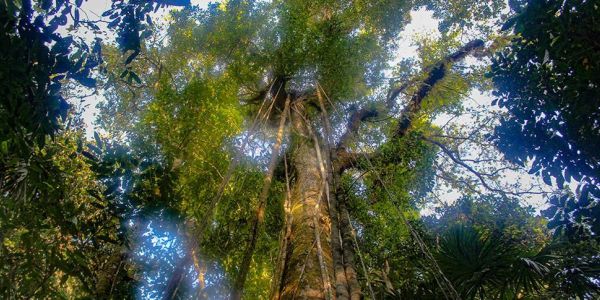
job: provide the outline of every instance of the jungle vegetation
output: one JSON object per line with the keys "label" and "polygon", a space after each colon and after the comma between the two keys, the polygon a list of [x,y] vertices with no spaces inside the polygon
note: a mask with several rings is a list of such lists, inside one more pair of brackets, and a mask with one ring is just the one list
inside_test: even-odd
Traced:
{"label": "jungle vegetation", "polygon": [[[97,14],[88,8],[97,0],[1,0],[0,15],[0,297],[4,299],[581,299],[600,298],[600,81],[600,2],[596,0],[262,0],[226,0],[205,4],[182,0],[114,0]],[[415,11],[428,11],[439,24],[437,32],[406,33]],[[84,112],[91,98],[99,99],[93,128]],[[409,43],[415,55],[404,55]]]}

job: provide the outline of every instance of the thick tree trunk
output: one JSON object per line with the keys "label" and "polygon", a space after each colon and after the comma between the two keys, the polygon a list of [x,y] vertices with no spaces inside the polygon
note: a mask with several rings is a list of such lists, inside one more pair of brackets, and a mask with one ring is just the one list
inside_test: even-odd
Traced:
{"label": "thick tree trunk", "polygon": [[291,225],[291,230],[282,262],[281,271],[279,292],[274,294],[281,299],[329,299],[334,297],[332,291],[332,283],[335,282],[331,244],[331,221],[329,216],[325,192],[326,180],[322,175],[319,158],[316,148],[305,123],[302,121],[301,108],[296,107],[293,117],[294,127],[298,136],[292,152],[292,161],[295,177],[291,190]]}
{"label": "thick tree trunk", "polygon": [[[279,93],[280,89],[285,89],[286,81],[280,78],[274,85],[278,87],[276,93],[271,89],[276,104],[292,96],[292,122],[296,136],[292,151],[294,169],[296,174],[292,190],[286,201],[286,231],[282,238],[283,243],[276,271],[275,287],[272,294],[274,299],[316,299],[359,300],[362,296],[355,265],[355,240],[345,199],[340,198],[339,178],[343,171],[351,166],[353,159],[357,157],[346,150],[347,145],[359,128],[361,122],[379,115],[379,111],[371,109],[360,109],[351,116],[347,129],[335,149],[324,148],[324,154],[316,143],[320,141],[311,130],[304,112],[302,95],[298,93]],[[412,120],[420,110],[421,104],[436,83],[444,78],[447,66],[463,58],[471,52],[484,46],[482,41],[476,40],[469,43],[428,70],[426,79],[418,85],[418,89],[402,112],[393,139],[402,138],[412,126]],[[410,84],[408,83],[390,91],[386,99],[388,110],[392,108],[396,98]],[[331,129],[326,117],[324,101],[317,85],[317,97],[324,116],[322,120],[327,138]],[[327,171],[323,168],[325,156]],[[375,297],[371,287],[371,297]],[[363,270],[367,276],[363,263]]]}

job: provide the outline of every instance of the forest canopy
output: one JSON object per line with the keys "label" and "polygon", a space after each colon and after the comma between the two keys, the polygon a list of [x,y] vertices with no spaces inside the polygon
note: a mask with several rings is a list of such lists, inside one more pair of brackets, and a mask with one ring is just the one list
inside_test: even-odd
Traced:
{"label": "forest canopy", "polygon": [[[600,295],[600,163],[597,151],[600,135],[600,2],[587,0],[474,1],[468,0],[224,0],[220,1],[136,0],[93,1],[81,0],[0,0],[0,217],[0,297],[8,299],[234,299],[597,299]],[[427,29],[417,27],[418,22],[434,25]]]}

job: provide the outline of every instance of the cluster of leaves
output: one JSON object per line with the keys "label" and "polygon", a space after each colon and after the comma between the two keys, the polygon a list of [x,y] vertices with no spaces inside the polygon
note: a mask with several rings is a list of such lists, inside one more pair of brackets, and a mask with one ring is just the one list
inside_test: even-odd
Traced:
{"label": "cluster of leaves", "polygon": [[[59,25],[65,25],[67,16],[73,8],[70,5],[47,7],[47,16],[35,14],[30,1],[23,1],[22,7],[18,10],[10,5],[0,5],[0,43],[4,49],[0,64],[0,72],[1,88],[6,92],[0,103],[0,125],[1,131],[0,142],[5,152],[24,152],[35,143],[43,145],[46,135],[54,133],[60,126],[60,122],[65,120],[70,104],[61,96],[62,80],[73,79],[86,86],[95,86],[95,80],[90,77],[90,71],[101,62],[98,45],[90,49],[87,45],[75,42],[73,37],[63,37],[55,32]],[[45,24],[45,19],[50,19],[49,23]]]}
{"label": "cluster of leaves", "polygon": [[[102,63],[99,40],[92,45],[72,36],[63,36],[56,32],[71,19],[76,27],[85,21],[80,20],[80,7],[84,1],[3,1],[0,5],[0,42],[2,49],[0,72],[1,87],[6,92],[0,103],[0,194],[2,205],[0,220],[0,259],[2,263],[0,289],[3,298],[67,298],[80,297],[103,298],[130,298],[133,294],[133,275],[128,264],[122,224],[122,210],[112,195],[120,184],[112,178],[116,161],[102,161],[91,153],[100,152],[103,146],[97,136],[96,144],[85,145],[84,137],[72,124],[70,105],[65,98],[63,89],[65,82],[73,82],[87,88],[96,87],[93,70]],[[92,22],[86,22],[88,26],[98,29]]]}
{"label": "cluster of leaves", "polygon": [[[378,174],[367,174],[365,184],[370,187],[371,199],[385,199],[390,197],[383,187],[389,187],[389,192],[393,194],[395,198],[402,199],[398,205],[402,203],[413,205],[424,198],[429,190],[433,187],[434,181],[433,175],[431,168],[435,155],[433,147],[421,139],[423,133],[416,130],[409,133],[406,137],[401,140],[392,140],[383,144],[380,148],[379,154],[372,162],[372,168],[368,166],[362,166],[368,170],[373,168],[378,169]],[[369,163],[360,161],[361,164]],[[379,183],[379,178],[383,181]],[[395,199],[389,199],[391,202]]]}
{"label": "cluster of leaves", "polygon": [[155,0],[151,1],[129,0],[120,0],[111,2],[111,8],[102,14],[103,17],[109,17],[108,28],[118,31],[117,43],[122,53],[128,53],[125,63],[126,66],[133,61],[140,53],[142,41],[152,34],[151,27],[153,24],[152,18],[149,13],[153,11],[156,13],[159,9],[168,6],[190,6],[190,0]]}
{"label": "cluster of leaves", "polygon": [[277,14],[281,16],[280,28],[276,35],[281,41],[276,46],[276,59],[275,72],[290,78],[314,75],[314,79],[318,80],[325,90],[329,91],[329,96],[335,99],[354,99],[358,96],[365,95],[369,88],[373,88],[380,78],[388,55],[386,50],[393,49],[392,39],[397,35],[407,18],[409,1],[355,1],[352,6],[340,1],[328,1],[309,3],[302,1],[288,1],[277,6]]}
{"label": "cluster of leaves", "polygon": [[[381,74],[388,56],[385,50],[393,48],[389,40],[396,36],[404,23],[408,1],[355,1],[351,6],[343,1],[275,1],[271,3],[258,1],[228,1],[221,4],[212,4],[205,10],[188,10],[177,13],[171,30],[175,48],[192,44],[188,51],[194,49],[197,56],[203,59],[211,59],[218,65],[220,70],[229,70],[236,74],[249,92],[255,93],[264,87],[263,77],[267,75],[287,81],[293,89],[302,90],[315,83],[306,80],[318,80],[325,89],[329,91],[331,97],[337,99],[364,95]],[[203,64],[194,62],[194,67],[204,68]]]}
{"label": "cluster of leaves", "polygon": [[542,278],[549,271],[545,264],[546,257],[536,257],[517,245],[505,242],[499,234],[494,233],[487,235],[483,235],[472,227],[457,226],[450,229],[443,237],[439,248],[438,261],[444,273],[453,283],[455,288],[464,299],[483,299],[492,298],[497,299],[517,297],[520,293],[531,295],[543,287]]}
{"label": "cluster of leaves", "polygon": [[343,179],[343,189],[348,196],[349,211],[358,234],[357,239],[360,249],[370,249],[361,253],[362,257],[369,268],[367,276],[371,278],[377,287],[376,294],[382,297],[386,295],[417,297],[423,293],[419,289],[420,282],[419,277],[423,270],[422,266],[413,262],[423,259],[423,255],[410,233],[405,222],[411,222],[413,229],[423,235],[425,229],[419,226],[417,206],[433,185],[433,175],[430,170],[434,155],[433,148],[420,139],[420,133],[415,131],[402,140],[395,140],[385,143],[381,148],[380,155],[372,159],[372,164],[361,158],[357,162],[357,168],[369,172],[360,172],[351,176],[347,174]]}
{"label": "cluster of leaves", "polygon": [[548,242],[548,233],[545,227],[547,221],[541,217],[532,217],[535,211],[533,207],[524,207],[519,204],[519,200],[514,198],[507,198],[496,196],[483,196],[474,199],[473,197],[462,197],[450,206],[442,207],[438,208],[436,212],[441,217],[437,218],[429,217],[424,218],[424,222],[435,232],[442,233],[448,230],[455,225],[466,224],[470,225],[485,235],[491,235],[490,228],[500,232],[502,240],[510,241],[532,251],[539,251],[544,244]]}
{"label": "cluster of leaves", "polygon": [[530,297],[568,298],[576,295],[582,299],[590,299],[597,296],[600,289],[595,281],[599,275],[598,270],[597,243],[593,241],[569,242],[566,236],[552,238],[546,226],[547,220],[540,216],[534,216],[533,208],[520,205],[518,199],[506,198],[498,196],[462,197],[456,203],[438,209],[435,215],[409,221],[412,229],[425,238],[425,243],[432,252],[440,268],[436,271],[431,260],[409,235],[406,225],[390,212],[399,210],[388,206],[381,210],[375,206],[364,206],[365,199],[354,199],[351,206],[358,232],[359,249],[370,249],[361,253],[366,265],[370,283],[377,297],[383,299],[399,297],[433,299],[444,297],[436,283],[441,273],[448,278],[461,297],[465,299],[495,299],[516,298],[526,295]]}
{"label": "cluster of leaves", "polygon": [[521,165],[532,164],[530,173],[540,175],[549,186],[553,177],[559,188],[574,180],[579,183],[575,199],[564,196],[556,196],[550,201],[552,208],[546,212],[547,217],[552,218],[551,227],[570,233],[583,232],[596,236],[600,231],[600,187],[600,160],[597,149],[600,145],[600,134],[599,127],[600,113],[599,92],[600,48],[594,37],[600,34],[597,17],[600,12],[600,6],[592,1],[532,1],[505,26],[513,26],[516,36],[511,45],[498,54],[494,61],[491,72],[497,90],[495,103],[508,111],[496,129],[493,139],[509,160]]}
{"label": "cluster of leaves", "polygon": [[115,216],[112,205],[102,196],[105,188],[96,178],[92,163],[82,154],[81,137],[75,133],[57,135],[52,141],[48,137],[43,147],[36,146],[24,162],[5,166],[4,180],[13,174],[17,185],[2,191],[2,209],[0,215],[0,229],[2,240],[0,255],[2,262],[0,289],[5,297],[11,298],[46,297],[127,297],[132,291],[132,274],[123,270],[126,258],[122,252],[123,244],[119,234],[120,220]]}
{"label": "cluster of leaves", "polygon": [[[82,148],[77,141],[82,139],[77,132],[65,133],[61,131],[70,107],[60,92],[64,81],[70,79],[88,87],[96,85],[90,71],[101,62],[98,45],[92,47],[56,33],[58,27],[66,24],[68,14],[79,9],[67,1],[57,1],[55,6],[49,1],[43,1],[34,7],[31,1],[21,1],[19,6],[13,1],[4,1],[0,6],[0,41],[3,51],[0,70],[1,87],[6,92],[0,103],[0,196],[2,204],[0,223],[2,272],[0,286],[4,298],[29,298],[91,296],[104,297],[111,294],[120,297],[129,290],[127,273],[123,272],[118,276],[113,276],[123,258],[116,231],[119,222],[111,213],[104,199],[92,196],[101,193],[103,186],[97,182],[88,162],[81,154]],[[35,9],[41,9],[44,13],[38,13]]]}
{"label": "cluster of leaves", "polygon": [[[164,84],[156,92],[141,120],[140,128],[151,128],[152,143],[160,147],[160,151],[177,177],[174,183],[178,197],[172,205],[190,220],[212,220],[201,231],[200,250],[207,262],[214,262],[219,267],[210,269],[213,277],[220,273],[221,278],[207,282],[205,293],[214,296],[223,292],[221,288],[228,285],[227,278],[234,278],[238,270],[245,246],[250,237],[254,215],[263,178],[262,171],[251,163],[243,164],[236,169],[215,211],[211,205],[233,156],[229,149],[236,135],[240,133],[241,117],[243,110],[239,108],[236,93],[237,89],[230,78],[224,76],[220,78],[208,78],[192,80],[179,92]],[[255,258],[256,263],[252,268],[246,289],[246,295],[265,296],[274,265],[270,258],[275,256],[278,229],[282,226],[281,196],[282,186],[276,183],[272,187],[272,196],[268,201],[265,234],[261,236]]]}
{"label": "cluster of leaves", "polygon": [[542,213],[551,220],[547,225],[554,230],[557,235],[563,234],[574,240],[593,238],[597,238],[600,231],[600,205],[597,194],[589,193],[598,189],[598,187],[587,184],[578,186],[575,193],[565,192],[559,195],[552,195],[549,199],[550,206]]}
{"label": "cluster of leaves", "polygon": [[440,237],[436,248],[438,261],[443,272],[450,279],[461,296],[467,299],[475,299],[513,297],[521,292],[531,296],[542,288],[542,279],[549,271],[547,265],[548,257],[538,253],[548,243],[549,237],[543,218],[533,216],[533,208],[520,206],[518,199],[489,196],[476,198],[462,197],[455,204],[437,209],[438,217],[431,216],[424,219],[434,233]]}
{"label": "cluster of leaves", "polygon": [[[235,57],[246,52],[234,50],[238,45],[227,40],[240,29],[222,30],[221,23],[232,25],[230,18],[249,17],[247,12],[232,6],[223,11],[214,5],[209,8],[208,22],[218,22],[207,29],[187,19],[199,12],[193,9],[174,13],[175,20],[169,31],[173,44],[162,49],[150,48],[158,45],[148,45],[148,49],[128,66],[141,76],[137,83],[116,76],[119,66],[117,49],[108,48],[106,60],[113,63],[106,71],[107,101],[100,107],[104,114],[100,123],[109,134],[118,137],[124,133],[133,154],[143,160],[154,156],[152,164],[163,171],[154,175],[140,169],[133,174],[137,179],[134,191],[125,183],[124,199],[135,200],[135,210],[151,207],[156,211],[168,207],[172,213],[206,226],[193,233],[200,237],[199,249],[188,243],[172,258],[157,257],[153,259],[165,260],[167,264],[156,266],[144,262],[141,272],[144,276],[143,289],[146,294],[161,295],[178,261],[191,255],[191,251],[200,252],[206,267],[204,293],[209,297],[227,297],[228,278],[234,278],[251,232],[251,227],[262,181],[262,173],[252,161],[237,167],[216,208],[210,207],[234,154],[230,149],[247,134],[241,131],[245,110],[240,104],[238,94],[241,84],[256,79],[256,75],[247,76],[255,66]],[[260,238],[245,294],[266,297],[267,289],[275,265],[272,259],[276,254],[279,229],[282,225],[281,185],[275,183],[266,213],[266,231]],[[190,38],[202,38],[219,47],[207,47],[202,43],[190,43]],[[157,249],[161,245],[150,246],[148,238],[140,238],[139,244],[146,249]],[[176,219],[178,232],[190,231],[184,225],[183,219]],[[219,44],[225,41],[234,59],[228,58]],[[193,294],[192,290],[177,290],[180,297]],[[167,185],[156,184],[168,175]],[[197,35],[189,35],[189,31],[198,31]],[[138,258],[143,259],[149,252]]]}
{"label": "cluster of leaves", "polygon": [[539,253],[543,255],[547,255],[552,258],[547,262],[550,270],[546,275],[544,279],[547,287],[539,293],[542,296],[558,299],[573,298],[575,295],[581,299],[594,299],[600,296],[600,286],[597,284],[600,279],[600,260],[597,253],[600,251],[600,246],[597,241],[592,240],[578,241],[573,242],[569,240],[571,236],[563,235],[555,239]]}
{"label": "cluster of leaves", "polygon": [[[394,217],[392,212],[400,212],[396,208],[387,206],[380,210],[377,205],[362,208],[358,205],[365,199],[354,199],[352,209],[358,232],[359,249],[370,249],[362,252],[370,281],[378,298],[406,297],[424,299],[433,299],[444,297],[436,283],[442,273],[448,278],[461,297],[466,299],[511,298],[520,295],[538,295],[556,293],[569,293],[563,288],[548,287],[556,276],[565,275],[574,268],[573,261],[565,262],[570,257],[559,255],[570,246],[548,247],[550,239],[543,217],[534,217],[532,207],[522,207],[516,199],[501,199],[497,197],[488,196],[479,198],[464,197],[452,205],[437,210],[438,217],[430,216],[420,219],[415,217],[409,222],[413,230],[423,237],[426,245],[432,252],[440,268],[436,269],[433,262],[409,234],[408,229],[398,216]],[[586,289],[581,289],[580,293],[592,295],[597,289],[589,281]],[[584,276],[595,276],[588,266]],[[584,272],[579,272],[578,282],[585,284],[581,277]],[[555,285],[568,285],[568,280]]]}
{"label": "cluster of leaves", "polygon": [[[470,0],[448,1],[432,0],[434,1],[417,1],[417,4],[422,5],[433,12],[433,16],[440,20],[439,29],[442,33],[458,29],[480,33],[490,33],[494,28],[494,21],[500,21],[503,14],[506,8],[506,2],[502,1],[478,1]],[[508,3],[511,9],[515,2],[519,2],[522,0],[512,0]]]}
{"label": "cluster of leaves", "polygon": [[[177,185],[180,176],[171,163],[155,145],[142,144],[140,148],[140,141],[131,140],[131,145],[127,146],[101,138],[95,133],[95,143],[88,145],[89,149],[81,153],[89,159],[97,181],[107,187],[101,194],[92,194],[99,199],[105,199],[112,215],[118,217],[118,226],[116,232],[127,260],[123,264],[123,270],[132,276],[132,288],[123,297],[129,298],[138,297],[163,297],[165,288],[171,278],[165,275],[178,273],[177,266],[189,257],[187,248],[189,242],[185,233],[186,227],[179,207],[182,197]],[[180,294],[193,292],[195,288],[190,285],[181,284]],[[183,275],[186,282],[192,282],[194,273],[187,272]]]}
{"label": "cluster of leaves", "polygon": [[583,299],[592,298],[598,295],[600,288],[594,281],[599,277],[598,271],[597,242],[591,241],[571,243],[563,236],[552,238],[546,227],[546,220],[540,216],[534,216],[532,207],[522,207],[517,200],[491,196],[474,198],[463,197],[453,205],[438,209],[439,217],[427,216],[424,220],[434,235],[440,236],[434,245],[437,259],[444,274],[453,282],[454,286],[463,298],[472,299],[492,298],[497,299],[518,297],[518,295],[559,298],[568,298],[576,295]]}

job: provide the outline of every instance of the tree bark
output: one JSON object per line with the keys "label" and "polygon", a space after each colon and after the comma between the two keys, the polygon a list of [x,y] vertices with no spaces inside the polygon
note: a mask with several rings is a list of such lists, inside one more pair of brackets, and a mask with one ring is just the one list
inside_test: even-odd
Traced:
{"label": "tree bark", "polygon": [[190,255],[186,255],[185,257],[181,259],[179,263],[176,265],[172,275],[171,276],[164,291],[162,299],[165,300],[170,300],[175,299],[181,283],[185,276],[185,268],[190,265],[192,259]]}
{"label": "tree bark", "polygon": [[[296,101],[293,111],[292,119],[296,135],[295,143],[292,150],[292,161],[295,177],[291,190],[291,212],[290,224],[291,231],[282,263],[281,274],[277,274],[281,283],[278,295],[279,299],[326,299],[330,297],[331,287],[327,285],[335,281],[334,277],[333,258],[331,244],[331,225],[324,188],[326,182],[322,175],[316,148],[312,139],[304,118],[304,110],[301,102]],[[317,247],[320,243],[320,252]],[[318,235],[319,241],[314,237]]]}
{"label": "tree bark", "polygon": [[324,149],[327,154],[325,157],[327,182],[328,186],[327,191],[329,214],[331,221],[331,239],[332,255],[334,267],[335,286],[336,296],[336,300],[345,300],[350,299],[350,291],[347,278],[344,267],[344,263],[342,243],[342,237],[340,233],[340,225],[339,220],[340,216],[338,208],[338,191],[341,180],[340,179],[341,171],[332,164],[337,161],[337,150],[332,149],[333,143],[332,135],[333,129],[329,119],[323,95],[321,92],[322,87],[317,82],[317,90],[316,92],[321,112],[321,121],[323,125],[325,145]]}
{"label": "tree bark", "polygon": [[361,299],[361,292],[355,267],[355,255],[352,232],[349,215],[344,199],[341,199],[338,204],[339,205],[340,219],[340,229],[343,243],[342,248],[343,248],[344,266],[345,271],[348,282],[350,293],[350,300],[357,300]]}

